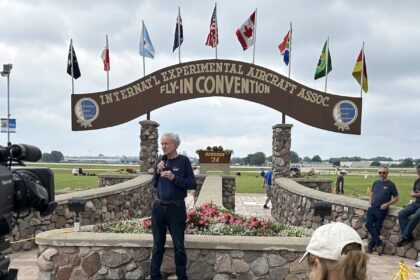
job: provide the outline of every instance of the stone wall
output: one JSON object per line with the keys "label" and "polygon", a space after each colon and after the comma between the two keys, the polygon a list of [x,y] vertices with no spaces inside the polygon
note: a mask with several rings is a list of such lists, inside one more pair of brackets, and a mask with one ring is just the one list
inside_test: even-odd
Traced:
{"label": "stone wall", "polygon": [[159,124],[153,121],[148,120],[144,120],[139,122],[141,127],[140,132],[140,152],[139,156],[140,162],[139,161],[140,167],[140,172],[147,173],[152,173],[153,169],[156,164],[158,155],[158,130]]}
{"label": "stone wall", "polygon": [[34,239],[26,240],[34,237],[34,235],[46,231],[63,228],[72,228],[75,221],[75,213],[69,211],[68,204],[68,200],[73,197],[80,197],[86,199],[86,212],[81,213],[81,225],[95,224],[104,221],[127,218],[142,217],[151,215],[151,206],[153,202],[155,190],[151,185],[151,175],[141,175],[132,180],[123,183],[100,189],[93,189],[65,194],[55,196],[58,206],[55,211],[50,215],[43,217],[36,211],[32,211],[27,217],[18,220],[9,237],[12,251],[25,250],[31,250],[35,245]]}
{"label": "stone wall", "polygon": [[293,125],[289,124],[277,124],[272,127],[273,131],[272,142],[272,153],[273,173],[272,180],[278,177],[288,177],[289,173],[291,158],[290,147],[291,149],[291,129]]}
{"label": "stone wall", "polygon": [[[38,235],[37,242],[40,252],[38,259],[39,279],[149,279],[149,269],[151,257],[152,237],[150,234],[127,234],[93,233],[84,232],[76,234],[56,231]],[[193,280],[200,279],[204,280],[217,279],[265,279],[269,280],[296,279],[307,279],[308,268],[306,262],[297,264],[305,249],[309,238],[253,237],[223,236],[208,236],[186,235],[187,271],[189,278]],[[175,272],[174,255],[171,238],[167,235],[166,249],[161,270],[165,278],[169,276],[173,279]]]}
{"label": "stone wall", "polygon": [[324,179],[301,178],[292,178],[294,181],[306,187],[320,191],[330,193],[332,192],[332,185],[333,181],[332,180]]}
{"label": "stone wall", "polygon": [[[314,205],[316,201],[326,201],[332,203],[332,215],[325,217],[324,223],[328,223],[332,221],[345,223],[352,226],[359,234],[367,245],[368,239],[368,232],[364,224],[368,207],[368,202],[363,200],[321,192],[303,186],[290,179],[284,178],[280,178],[275,180],[272,190],[273,195],[272,202],[272,215],[276,221],[282,224],[306,227],[316,229],[321,225],[321,218],[318,216],[314,216]],[[385,253],[391,255],[396,255],[412,259],[417,259],[418,252],[420,249],[420,224],[417,228],[415,235],[415,241],[410,243],[403,247],[396,247],[396,243],[399,237],[399,232],[398,213],[401,208],[391,206],[384,222],[380,238],[386,242]]]}
{"label": "stone wall", "polygon": [[[235,203],[236,181],[236,176],[230,175],[222,175],[222,185],[223,205],[224,208],[234,211],[235,209]],[[203,175],[199,174],[201,175],[196,175],[197,188],[192,193],[192,194],[194,198],[194,202],[196,202],[203,184],[206,177],[206,175]]]}
{"label": "stone wall", "polygon": [[98,176],[98,182],[99,180],[98,186],[99,188],[107,186],[109,186],[121,183],[127,181],[131,180],[140,175],[138,174],[101,174],[99,175]]}

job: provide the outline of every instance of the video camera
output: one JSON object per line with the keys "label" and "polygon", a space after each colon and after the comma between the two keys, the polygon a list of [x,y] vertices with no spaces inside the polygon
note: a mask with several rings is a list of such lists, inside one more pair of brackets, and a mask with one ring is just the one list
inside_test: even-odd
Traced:
{"label": "video camera", "polygon": [[[18,215],[13,217],[16,223],[19,218],[23,218],[30,214],[31,207],[40,212],[41,216],[45,216],[51,214],[58,205],[54,200],[54,177],[52,171],[48,168],[27,168],[23,162],[26,161],[34,162],[39,160],[42,155],[41,150],[34,146],[23,144],[14,144],[7,147],[0,146],[0,279],[16,279],[17,275],[17,270],[13,269],[8,269],[10,263],[10,259],[1,253],[10,247],[10,242],[5,239],[5,235],[9,235],[13,228],[12,219],[12,211]],[[20,216],[23,211],[29,211],[25,216]]]}

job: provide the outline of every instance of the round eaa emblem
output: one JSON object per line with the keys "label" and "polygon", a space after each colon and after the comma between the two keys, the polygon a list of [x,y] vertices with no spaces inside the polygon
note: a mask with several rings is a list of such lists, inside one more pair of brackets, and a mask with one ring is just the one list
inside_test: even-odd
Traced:
{"label": "round eaa emblem", "polygon": [[80,98],[82,99],[78,100],[75,106],[75,114],[77,118],[77,122],[81,124],[81,126],[86,127],[92,127],[92,122],[98,117],[99,113],[99,107],[96,101],[90,98]]}
{"label": "round eaa emblem", "polygon": [[358,114],[358,110],[357,107],[354,102],[347,100],[342,100],[335,105],[333,109],[333,117],[335,121],[334,125],[338,127],[338,129],[343,131],[346,130],[350,130],[349,125],[353,123],[357,118]]}

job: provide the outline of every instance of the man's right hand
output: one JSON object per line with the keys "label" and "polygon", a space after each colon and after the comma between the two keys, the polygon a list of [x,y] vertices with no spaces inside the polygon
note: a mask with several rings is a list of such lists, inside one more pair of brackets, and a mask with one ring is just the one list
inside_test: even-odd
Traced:
{"label": "man's right hand", "polygon": [[165,167],[165,163],[164,161],[160,161],[157,166],[157,173],[161,173],[164,169]]}

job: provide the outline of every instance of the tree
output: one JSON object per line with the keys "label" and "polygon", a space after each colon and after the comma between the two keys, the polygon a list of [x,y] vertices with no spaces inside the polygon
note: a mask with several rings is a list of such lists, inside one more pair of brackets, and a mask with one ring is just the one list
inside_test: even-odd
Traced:
{"label": "tree", "polygon": [[303,159],[304,162],[311,162],[311,158],[310,158],[307,156],[306,155]]}
{"label": "tree", "polygon": [[370,165],[372,167],[378,167],[382,164],[378,161],[372,161]]}
{"label": "tree", "polygon": [[60,162],[64,160],[64,158],[63,154],[59,151],[51,151],[51,153],[43,153],[41,159],[42,161],[47,162]]}
{"label": "tree", "polygon": [[262,152],[257,152],[253,154],[247,154],[249,155],[245,158],[245,162],[246,164],[255,165],[262,165],[265,161],[266,158],[264,153]]}
{"label": "tree", "polygon": [[322,162],[322,160],[320,156],[319,155],[315,155],[312,159],[311,161],[314,162]]}
{"label": "tree", "polygon": [[294,163],[298,163],[302,160],[296,152],[292,151],[291,152],[291,162]]}
{"label": "tree", "polygon": [[336,160],[330,163],[334,164],[333,165],[333,166],[338,167],[340,167],[340,162],[341,164],[340,160],[336,159],[338,160]]}
{"label": "tree", "polygon": [[420,164],[420,159],[416,159],[415,162],[416,166]]}
{"label": "tree", "polygon": [[414,164],[413,159],[411,158],[407,158],[403,160],[402,159],[401,166],[402,167],[408,167],[412,168]]}

